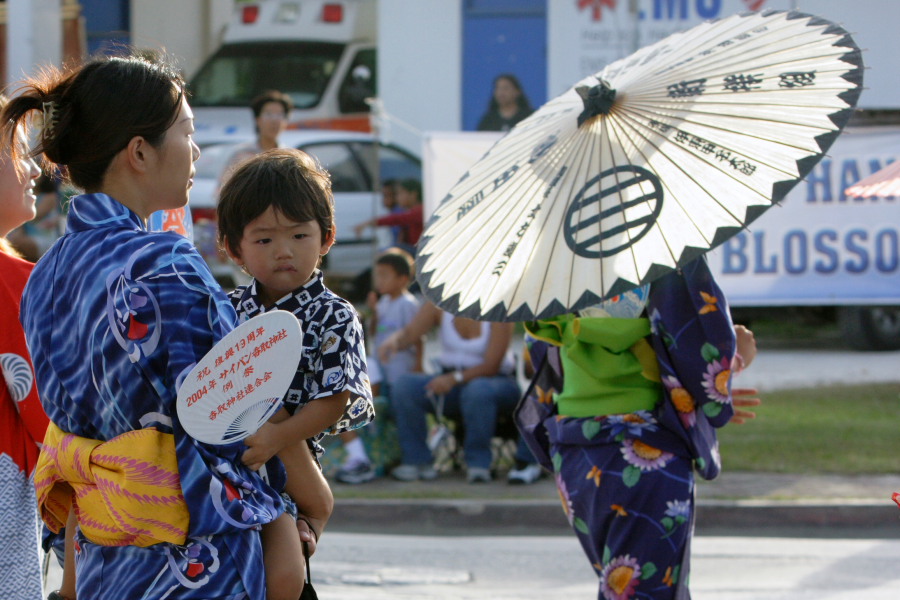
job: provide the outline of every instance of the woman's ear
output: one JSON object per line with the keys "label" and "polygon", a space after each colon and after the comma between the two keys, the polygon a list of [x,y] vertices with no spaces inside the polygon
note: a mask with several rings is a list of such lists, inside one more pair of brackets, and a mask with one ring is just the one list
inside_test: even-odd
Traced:
{"label": "woman's ear", "polygon": [[148,171],[150,157],[147,150],[153,150],[149,143],[141,136],[135,136],[130,140],[128,144],[122,152],[126,163],[134,170],[142,173]]}

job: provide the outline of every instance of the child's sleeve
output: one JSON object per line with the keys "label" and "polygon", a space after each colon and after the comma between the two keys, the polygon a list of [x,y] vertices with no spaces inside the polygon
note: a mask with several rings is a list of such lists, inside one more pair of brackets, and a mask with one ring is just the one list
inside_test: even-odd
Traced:
{"label": "child's sleeve", "polygon": [[342,418],[327,433],[338,434],[365,426],[374,418],[374,408],[366,363],[365,339],[362,326],[355,310],[350,305],[336,305],[324,324],[320,340],[320,352],[315,370],[317,382],[311,399],[325,398],[346,391],[350,393]]}

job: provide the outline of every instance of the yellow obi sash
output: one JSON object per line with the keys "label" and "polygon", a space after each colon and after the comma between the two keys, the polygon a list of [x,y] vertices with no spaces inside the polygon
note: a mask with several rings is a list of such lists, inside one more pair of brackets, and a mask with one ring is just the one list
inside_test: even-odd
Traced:
{"label": "yellow obi sash", "polygon": [[125,433],[105,442],[65,433],[50,422],[35,472],[35,484],[41,517],[51,530],[58,532],[65,524],[73,502],[81,531],[91,542],[106,546],[132,545],[144,547],[163,542],[183,545],[186,540],[190,515],[181,488],[173,435],[148,428]]}

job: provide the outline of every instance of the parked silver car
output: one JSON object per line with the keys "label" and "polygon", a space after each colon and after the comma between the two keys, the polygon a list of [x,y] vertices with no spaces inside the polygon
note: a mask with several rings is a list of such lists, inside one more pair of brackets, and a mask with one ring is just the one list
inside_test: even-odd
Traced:
{"label": "parked silver car", "polygon": [[[381,183],[390,179],[421,178],[421,163],[418,157],[406,150],[392,144],[378,143],[371,134],[330,130],[299,130],[284,132],[280,138],[281,145],[298,148],[314,156],[330,172],[335,201],[336,243],[327,256],[324,268],[330,284],[336,287],[335,291],[353,301],[361,301],[369,289],[369,276],[373,258],[379,249],[389,245],[390,235],[384,228],[370,228],[358,239],[353,232],[354,226],[386,212],[382,204]],[[223,172],[240,144],[251,140],[244,140],[231,143],[205,146],[196,165],[196,173],[190,197],[190,207],[193,215],[195,244],[218,279],[226,288],[245,281],[247,277],[216,247],[216,208],[219,184]]]}

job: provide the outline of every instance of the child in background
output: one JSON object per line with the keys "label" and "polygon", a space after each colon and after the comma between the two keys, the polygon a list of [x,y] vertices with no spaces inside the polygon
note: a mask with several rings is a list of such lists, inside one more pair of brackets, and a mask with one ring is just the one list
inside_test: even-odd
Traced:
{"label": "child in background", "polygon": [[[323,477],[319,469],[313,474],[296,466],[306,464],[304,452],[320,449],[317,443],[323,432],[340,433],[365,425],[375,416],[366,368],[364,332],[353,306],[324,287],[323,274],[317,267],[334,242],[333,198],[328,173],[321,169],[312,157],[296,149],[276,149],[261,154],[241,164],[222,188],[218,207],[219,241],[231,258],[254,278],[248,286],[240,286],[229,295],[241,322],[269,310],[284,309],[296,315],[303,331],[303,351],[298,370],[285,399],[284,408],[244,442],[249,448],[241,458],[247,466],[257,470],[275,455],[282,459],[287,473],[285,491],[297,504],[298,511],[310,520],[316,538],[324,525],[319,503],[300,502],[310,476]],[[270,532],[268,545],[264,534],[266,572],[270,590],[277,587],[271,584],[302,570],[302,554],[295,552],[286,531]]]}
{"label": "child in background", "polygon": [[[374,291],[369,296],[369,303],[373,313],[371,328],[375,333],[375,348],[391,334],[401,329],[410,322],[419,309],[419,302],[408,290],[413,274],[413,258],[400,248],[390,248],[376,259],[373,272]],[[341,436],[347,456],[346,460],[335,476],[337,481],[351,484],[367,482],[375,478],[376,472],[366,452],[362,439],[352,431]],[[373,394],[384,396],[396,379],[405,373],[422,371],[422,343],[421,341],[393,355],[387,363],[378,364],[382,380],[373,386]]]}
{"label": "child in background", "polygon": [[421,182],[415,179],[402,179],[395,188],[396,202],[403,210],[379,217],[357,224],[354,228],[355,236],[360,237],[365,228],[372,227],[397,226],[401,227],[401,234],[397,245],[412,255],[416,254],[416,246],[424,228]]}

